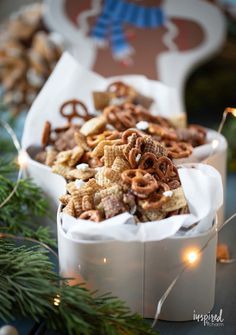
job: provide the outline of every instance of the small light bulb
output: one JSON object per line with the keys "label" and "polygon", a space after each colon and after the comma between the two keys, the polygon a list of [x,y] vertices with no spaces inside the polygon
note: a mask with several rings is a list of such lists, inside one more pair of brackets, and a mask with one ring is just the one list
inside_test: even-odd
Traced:
{"label": "small light bulb", "polygon": [[191,250],[187,252],[186,255],[186,259],[188,262],[188,263],[192,265],[192,264],[196,263],[197,259],[198,261],[199,256],[197,251],[195,250]]}
{"label": "small light bulb", "polygon": [[55,298],[54,296],[53,303],[55,306],[59,306],[61,301],[60,299],[60,295],[58,293],[58,296],[57,294]]}
{"label": "small light bulb", "polygon": [[231,114],[235,117],[236,117],[236,108],[233,108],[230,107],[226,108],[226,111]]}
{"label": "small light bulb", "polygon": [[103,258],[104,265],[105,264],[107,263],[107,258]]}
{"label": "small light bulb", "polygon": [[28,162],[28,158],[26,153],[25,151],[21,151],[18,156],[18,163],[21,168],[25,168],[26,167]]}
{"label": "small light bulb", "polygon": [[215,138],[212,142],[212,148],[215,149],[218,147],[219,143],[220,142],[216,139]]}

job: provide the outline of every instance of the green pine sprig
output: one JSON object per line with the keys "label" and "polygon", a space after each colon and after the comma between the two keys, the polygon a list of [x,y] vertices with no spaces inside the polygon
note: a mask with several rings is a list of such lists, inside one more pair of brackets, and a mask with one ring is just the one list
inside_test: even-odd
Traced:
{"label": "green pine sprig", "polygon": [[[61,279],[53,270],[53,265],[50,260],[47,252],[39,247],[35,247],[17,246],[4,239],[0,239],[0,319],[7,322],[13,319],[13,315],[27,316],[38,322],[44,321],[48,329],[53,329],[69,335],[92,335],[96,334],[100,335],[152,335],[157,334],[138,314],[132,314],[122,301],[109,295],[96,296],[80,285],[68,286],[66,281]],[[55,297],[60,297],[60,302],[59,306],[53,304]]]}
{"label": "green pine sprig", "polygon": [[[39,187],[33,183],[30,179],[20,179],[16,193],[13,196],[0,210],[0,232],[3,232],[11,234],[20,235],[27,237],[34,238],[42,242],[55,247],[55,241],[51,236],[51,232],[49,227],[44,227],[39,225],[39,218],[43,219],[48,213],[49,206],[47,200]],[[16,165],[11,162],[7,162],[0,158],[0,204],[9,195],[16,183]]]}

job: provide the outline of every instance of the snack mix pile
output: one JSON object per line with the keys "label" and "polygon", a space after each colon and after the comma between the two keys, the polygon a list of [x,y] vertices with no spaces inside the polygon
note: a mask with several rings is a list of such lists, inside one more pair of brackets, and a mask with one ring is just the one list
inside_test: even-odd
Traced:
{"label": "snack mix pile", "polygon": [[[103,112],[98,116],[91,116],[83,102],[76,100],[71,100],[64,103],[60,110],[61,115],[68,119],[68,123],[64,127],[52,129],[50,122],[46,121],[43,133],[41,150],[34,159],[51,167],[52,171],[61,175],[67,180],[67,193],[60,198],[63,208],[63,212],[77,218],[99,222],[125,212],[131,213],[135,218],[137,222],[143,222],[160,220],[173,215],[188,213],[188,207],[179,178],[177,169],[172,160],[187,157],[191,155],[193,147],[205,143],[206,133],[202,127],[193,125],[183,129],[176,128],[165,118],[158,116],[153,116],[146,108],[141,105],[141,101],[150,102],[149,98],[143,97],[139,100],[140,95],[132,87],[120,82],[115,82],[109,86],[107,92],[100,93],[111,97],[102,103]],[[82,126],[72,123],[73,118],[82,119]],[[98,108],[96,104],[99,92],[95,92],[94,97],[95,106]],[[72,110],[68,114],[68,108]]]}
{"label": "snack mix pile", "polygon": [[28,108],[52,71],[62,53],[62,43],[60,38],[56,33],[49,34],[42,20],[43,12],[43,6],[38,4],[25,7],[14,15],[0,26],[0,84],[3,90],[3,103],[10,108],[12,112],[16,114]]}

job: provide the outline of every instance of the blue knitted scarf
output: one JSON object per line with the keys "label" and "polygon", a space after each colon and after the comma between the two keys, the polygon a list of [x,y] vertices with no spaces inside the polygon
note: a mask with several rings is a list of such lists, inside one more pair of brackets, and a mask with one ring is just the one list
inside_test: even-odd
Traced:
{"label": "blue knitted scarf", "polygon": [[104,42],[109,40],[111,44],[112,52],[115,58],[121,58],[126,55],[129,54],[132,49],[126,38],[123,28],[123,24],[128,23],[133,25],[139,28],[156,28],[164,24],[165,18],[164,14],[162,9],[158,7],[147,7],[127,2],[124,0],[104,0],[104,5],[101,13],[96,22],[96,23],[91,32],[91,36],[100,42]]}

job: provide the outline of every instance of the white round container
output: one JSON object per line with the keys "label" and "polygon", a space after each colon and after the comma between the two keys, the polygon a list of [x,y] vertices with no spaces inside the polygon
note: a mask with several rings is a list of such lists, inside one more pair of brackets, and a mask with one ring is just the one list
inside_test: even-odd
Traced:
{"label": "white round container", "polygon": [[[62,227],[60,215],[61,205],[58,210],[57,222],[58,234],[58,245],[60,272],[63,277],[76,278],[72,283],[85,283],[90,290],[98,290],[99,294],[109,292],[125,301],[132,311],[140,313],[143,317],[154,318],[158,301],[174,279],[181,271],[185,254],[189,250],[200,250],[206,243],[215,230],[216,221],[210,231],[193,237],[186,237],[174,236],[161,241],[151,242],[122,242],[118,241],[102,242],[87,242],[83,240],[79,241],[68,238]],[[196,263],[188,268],[179,279],[164,303],[160,317],[162,320],[177,321],[192,320],[194,311],[200,314],[208,313],[213,308],[215,293],[216,253],[217,233],[208,244]]]}

